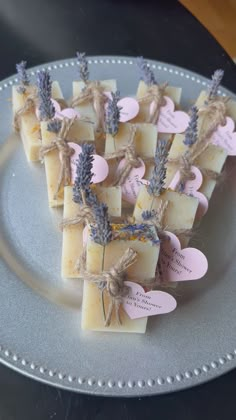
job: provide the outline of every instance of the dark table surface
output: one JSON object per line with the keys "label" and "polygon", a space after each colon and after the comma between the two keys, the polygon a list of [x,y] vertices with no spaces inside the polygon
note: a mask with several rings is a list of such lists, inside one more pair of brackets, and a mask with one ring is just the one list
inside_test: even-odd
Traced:
{"label": "dark table surface", "polygon": [[[224,51],[198,21],[193,17],[176,1],[102,0],[50,0],[0,0],[0,38],[1,50],[0,79],[9,76],[15,72],[15,63],[23,59],[31,66],[56,59],[73,57],[76,50],[86,51],[88,55],[109,54],[116,55],[142,55],[188,68],[209,77],[216,68],[223,68],[225,72],[224,85],[236,93],[236,67]],[[236,418],[235,392],[236,378],[236,370],[206,384],[184,391],[158,397],[128,399],[93,397],[64,391],[36,382],[0,365],[0,420],[40,420],[53,419],[57,420],[92,419],[129,419],[154,418],[190,420],[200,419],[215,420]]]}

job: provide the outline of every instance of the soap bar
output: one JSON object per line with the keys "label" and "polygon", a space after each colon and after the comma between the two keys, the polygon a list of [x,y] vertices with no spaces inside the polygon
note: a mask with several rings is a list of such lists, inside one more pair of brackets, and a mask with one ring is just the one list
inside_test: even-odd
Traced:
{"label": "soap bar", "polygon": [[[112,241],[104,247],[94,242],[89,238],[87,244],[87,271],[96,274],[110,269],[124,253],[130,247],[138,253],[137,261],[127,269],[127,279],[136,282],[144,281],[144,279],[150,279],[155,277],[156,266],[159,255],[159,245],[154,245],[150,240],[133,236],[132,240],[127,240],[117,239]],[[147,321],[147,317],[131,320],[120,306],[121,325],[118,324],[113,313],[110,327],[104,327],[104,319],[102,307],[102,299],[101,292],[96,285],[85,280],[84,284],[82,314],[82,329],[87,330],[113,332],[145,333]],[[108,297],[105,291],[104,296],[104,301],[106,313],[108,308]],[[158,238],[154,229],[150,227],[154,238],[157,240]]]}
{"label": "soap bar", "polygon": [[[236,122],[236,101],[231,99],[229,99],[226,103],[226,115],[230,117]],[[204,106],[207,99],[207,92],[202,90],[198,97],[195,104],[198,108],[200,108]]]}
{"label": "soap bar", "polygon": [[[41,145],[41,140],[40,123],[37,118],[34,112],[28,112],[19,117],[20,133],[21,138],[23,143],[24,149],[26,156],[29,161],[39,161],[39,152]],[[24,94],[20,94],[17,90],[19,86],[13,86],[12,91],[13,116],[21,108],[23,107],[28,96],[34,92],[37,87],[30,85]],[[64,99],[58,82],[54,81],[52,84],[52,97],[55,99]]]}
{"label": "soap bar", "polygon": [[[171,98],[175,104],[175,105],[179,105],[181,97],[182,92],[182,88],[177,87],[167,86],[165,89],[165,95]],[[147,122],[149,118],[149,113],[150,103],[140,103],[140,110],[138,116],[131,122]],[[144,81],[141,80],[139,83],[136,95],[137,99],[141,99],[147,95],[148,86],[146,85]]]}
{"label": "soap bar", "polygon": [[[91,121],[96,122],[96,114],[94,110],[93,106],[91,102],[85,102],[75,107],[76,110],[78,110],[82,117],[87,117],[91,119]],[[108,80],[100,81],[101,85],[104,89],[104,92],[116,92],[117,88],[116,80],[111,79],[113,80]],[[73,84],[73,96],[72,100],[73,100],[78,97],[81,93],[85,86],[85,85],[83,81],[74,81]]]}
{"label": "soap bar", "polygon": [[136,222],[140,222],[143,221],[142,216],[142,212],[146,210],[158,210],[162,202],[168,201],[168,205],[165,211],[164,218],[164,226],[167,226],[167,230],[171,231],[177,229],[191,229],[193,225],[196,213],[198,206],[198,199],[194,197],[185,195],[175,191],[167,190],[163,192],[160,196],[155,197],[149,194],[146,186],[142,186],[139,192],[133,214]]}
{"label": "soap bar", "polygon": [[[224,164],[227,157],[227,153],[224,149],[219,147],[212,144],[209,144],[206,150],[202,153],[199,156],[194,163],[200,169],[211,170],[219,174],[221,173]],[[170,149],[168,158],[173,159],[180,158],[189,148],[183,142],[184,138],[184,134],[177,134],[174,138],[173,142]],[[201,192],[206,196],[208,200],[210,199],[216,184],[215,180],[203,176],[203,181],[202,185],[199,190]],[[167,163],[167,167],[166,184],[167,188],[170,183],[178,169],[178,166],[174,163]]]}
{"label": "soap bar", "polygon": [[[84,227],[81,223],[76,225],[65,226],[63,230],[62,253],[62,268],[61,266],[62,277],[67,278],[77,278],[81,275],[75,267],[78,260],[81,254],[83,246],[83,231]],[[107,204],[110,216],[117,217],[121,217],[121,191],[120,187],[103,188],[98,185],[94,186],[94,191],[100,202]],[[73,186],[68,186],[64,188],[64,210],[63,217],[64,219],[73,218],[78,214],[79,204],[73,201]]]}
{"label": "soap bar", "polygon": [[[58,150],[56,149],[46,154],[44,157],[45,168],[47,184],[48,195],[49,207],[57,207],[63,205],[64,198],[64,190],[63,185],[56,199],[54,196],[57,189],[57,185],[61,166],[61,163]],[[68,134],[68,140],[69,140],[75,143],[86,142],[94,142],[94,133],[93,129],[92,124],[76,119]],[[43,121],[41,123],[41,127],[42,145],[45,146],[50,144],[55,138],[56,134],[48,131],[47,128],[47,122]]]}
{"label": "soap bar", "polygon": [[[134,140],[135,148],[137,155],[141,157],[154,157],[155,155],[157,143],[157,129],[155,125],[147,123],[137,124]],[[127,145],[130,139],[130,132],[131,124],[127,123],[120,123],[118,133],[114,137],[110,134],[106,134],[106,141],[105,152],[106,154],[115,152],[116,151]]]}

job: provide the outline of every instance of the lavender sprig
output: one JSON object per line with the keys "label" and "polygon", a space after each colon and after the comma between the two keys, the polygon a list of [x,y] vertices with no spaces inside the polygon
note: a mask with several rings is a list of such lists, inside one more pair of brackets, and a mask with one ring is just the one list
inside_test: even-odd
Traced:
{"label": "lavender sprig", "polygon": [[146,85],[150,86],[153,85],[157,85],[157,81],[156,80],[153,72],[149,66],[148,66],[146,61],[142,56],[137,58],[137,64],[139,68],[140,72],[140,79],[144,81]]}
{"label": "lavender sprig", "polygon": [[118,90],[116,93],[111,92],[112,98],[113,99],[108,99],[108,105],[106,111],[105,119],[106,127],[106,132],[110,134],[114,137],[117,133],[119,128],[120,112],[122,108],[118,106],[118,102],[120,98],[120,94]]}
{"label": "lavender sprig", "polygon": [[155,166],[150,180],[150,184],[148,185],[147,190],[148,191],[150,195],[159,196],[163,190],[166,176],[166,167],[168,152],[168,142],[164,140],[159,140],[156,151],[155,160]]}
{"label": "lavender sprig", "polygon": [[94,209],[94,213],[95,223],[91,228],[91,236],[94,242],[95,242],[103,246],[106,246],[112,239],[112,230],[108,214],[108,208],[106,204],[102,203],[98,203],[93,209]]}
{"label": "lavender sprig", "polygon": [[79,66],[79,70],[80,78],[85,84],[88,81],[89,77],[88,62],[85,53],[80,53],[78,52],[76,53],[77,57],[77,62]]}
{"label": "lavender sprig", "polygon": [[47,129],[49,132],[58,133],[60,131],[62,122],[60,122],[62,121],[58,119],[54,119],[47,124]]}
{"label": "lavender sprig", "polygon": [[94,159],[93,155],[94,151],[94,148],[92,144],[82,144],[82,151],[79,155],[77,162],[76,172],[76,176],[73,189],[73,198],[74,202],[82,204],[83,202],[82,198],[81,191],[85,192],[86,196],[88,195],[87,191],[90,187],[91,182],[93,174],[92,171],[92,164]]}
{"label": "lavender sprig", "polygon": [[21,61],[20,63],[16,64],[16,68],[20,85],[18,88],[18,92],[23,94],[26,90],[26,85],[27,87],[30,83],[30,80],[28,75],[26,71],[26,67],[27,63],[26,61]]}
{"label": "lavender sprig", "polygon": [[143,211],[141,215],[143,220],[146,221],[153,219],[155,216],[156,218],[157,213],[154,209],[152,210],[147,210]]}
{"label": "lavender sprig", "polygon": [[208,101],[214,99],[217,94],[217,89],[218,91],[219,86],[224,75],[224,71],[222,69],[218,69],[213,73],[212,78],[210,85],[208,89]]}
{"label": "lavender sprig", "polygon": [[51,78],[49,73],[46,69],[45,71],[41,71],[38,73],[37,82],[38,87],[39,109],[39,116],[41,121],[43,121],[48,120],[53,118],[55,114],[55,109],[51,100],[51,95],[52,83]]}
{"label": "lavender sprig", "polygon": [[187,146],[191,147],[192,145],[196,143],[198,136],[198,109],[196,106],[192,106],[190,110],[190,118],[188,126],[185,133],[185,137],[183,141],[183,143]]}

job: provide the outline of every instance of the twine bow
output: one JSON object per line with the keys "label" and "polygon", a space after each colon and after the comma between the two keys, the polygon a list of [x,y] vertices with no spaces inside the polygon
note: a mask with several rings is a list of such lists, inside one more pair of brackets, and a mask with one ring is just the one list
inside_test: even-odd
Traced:
{"label": "twine bow", "polygon": [[69,146],[66,138],[76,118],[76,116],[72,119],[63,118],[60,130],[56,136],[55,140],[52,141],[51,144],[41,147],[40,151],[40,155],[41,159],[47,154],[54,150],[58,150],[61,164],[60,167],[60,171],[58,177],[57,188],[53,199],[57,199],[59,192],[63,183],[64,186],[70,185],[71,181],[71,157],[74,153],[74,149]]}
{"label": "twine bow", "polygon": [[33,92],[29,95],[28,95],[23,106],[16,111],[13,121],[14,130],[17,132],[19,132],[20,128],[20,117],[25,114],[31,112],[35,110],[36,106],[37,96],[36,92]]}
{"label": "twine bow", "polygon": [[124,166],[119,173],[113,185],[116,186],[122,185],[132,169],[132,168],[136,168],[140,166],[142,164],[141,163],[136,154],[134,141],[137,128],[135,125],[130,125],[130,138],[128,144],[120,149],[110,154],[105,155],[104,158],[107,160],[109,160],[117,158],[124,158],[125,160],[125,164]]}
{"label": "twine bow", "polygon": [[71,218],[64,218],[61,224],[62,229],[65,227],[69,226],[76,225],[83,223],[90,223],[88,224],[94,223],[94,217],[92,209],[87,205],[82,205],[79,207],[79,211],[78,213],[75,217]]}
{"label": "twine bow", "polygon": [[107,100],[106,94],[105,96],[104,93],[104,89],[99,81],[93,81],[91,82],[87,82],[85,87],[78,97],[72,100],[71,106],[74,107],[89,101],[92,101],[93,107],[97,117],[97,121],[95,129],[97,130],[101,129],[103,132],[105,127],[104,118],[104,106]]}
{"label": "twine bow", "polygon": [[132,249],[133,248],[128,248],[116,263],[112,266],[110,270],[102,272],[101,274],[92,274],[86,271],[83,272],[84,279],[91,282],[96,284],[106,291],[108,295],[109,299],[109,304],[107,313],[105,319],[104,323],[107,328],[110,325],[113,311],[114,309],[116,320],[120,326],[121,324],[121,320],[119,310],[122,303],[122,298],[127,295],[129,289],[124,283],[126,277],[125,273],[127,269],[137,261],[137,252]]}
{"label": "twine bow", "polygon": [[[215,131],[219,125],[225,125],[226,105],[226,101],[218,99],[210,102],[206,107],[199,111],[205,118],[209,118],[210,122],[206,128],[204,128],[204,120],[202,130],[197,141],[183,156],[167,160],[170,163],[178,164],[180,173],[180,178],[175,190],[179,191],[183,191],[186,181],[194,179],[194,175],[191,171],[191,167],[196,159],[206,150],[210,142],[212,136]],[[199,168],[203,174],[209,178],[216,180],[221,176],[214,171],[206,169]]]}
{"label": "twine bow", "polygon": [[139,103],[151,103],[153,104],[153,108],[149,110],[149,117],[148,122],[153,124],[157,123],[159,116],[160,112],[160,108],[165,104],[164,100],[164,96],[165,90],[167,86],[167,82],[166,84],[160,85],[154,84],[148,87],[146,95],[138,100]]}

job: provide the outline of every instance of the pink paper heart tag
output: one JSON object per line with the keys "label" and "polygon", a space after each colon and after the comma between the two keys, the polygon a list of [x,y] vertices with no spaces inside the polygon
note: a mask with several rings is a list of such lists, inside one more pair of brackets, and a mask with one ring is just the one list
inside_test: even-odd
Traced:
{"label": "pink paper heart tag", "polygon": [[[129,121],[136,117],[138,115],[140,107],[138,102],[135,98],[129,97],[125,97],[121,99],[120,99],[117,104],[121,109],[120,110],[120,122],[124,123]],[[105,94],[109,99],[113,99],[110,92],[105,92]],[[105,108],[106,109],[107,108],[107,104],[106,103]]]}
{"label": "pink paper heart tag", "polygon": [[[92,164],[92,173],[94,174],[92,178],[92,183],[96,184],[101,182],[105,180],[108,175],[109,171],[109,167],[105,159],[99,155],[93,154],[94,160]],[[69,146],[74,149],[75,153],[72,155],[71,162],[71,177],[72,183],[74,183],[76,176],[76,169],[78,157],[82,150],[81,146],[75,143],[71,142],[68,142]]]}
{"label": "pink paper heart tag", "polygon": [[[182,111],[174,111],[175,106],[173,101],[168,97],[164,96],[165,101],[165,105],[160,108],[159,117],[157,123],[157,129],[159,133],[171,133],[169,134],[177,133],[181,133],[185,131],[189,123],[190,118],[188,114]],[[154,108],[154,101],[150,105],[150,113],[152,113]]]}
{"label": "pink paper heart tag", "polygon": [[[139,159],[141,164],[140,167],[136,168],[132,168],[129,174],[126,178],[123,184],[121,185],[122,197],[124,200],[132,204],[135,204],[139,190],[142,184],[146,181],[142,179],[145,173],[146,168],[144,163],[142,159]],[[122,159],[119,163],[118,168],[117,166],[116,177],[120,176],[119,175],[119,174],[126,164],[126,163],[125,159]]]}
{"label": "pink paper heart tag", "polygon": [[208,263],[207,259],[203,253],[199,250],[191,247],[182,249],[178,238],[172,233],[166,231],[161,246],[160,255],[158,265],[160,272],[161,282],[165,283],[171,282],[175,282],[192,280],[196,280],[202,278],[206,274],[208,267]]}
{"label": "pink paper heart tag", "polygon": [[232,156],[236,156],[236,138],[235,125],[234,121],[230,118],[226,116],[226,124],[223,126],[219,125],[213,135],[211,139],[211,142],[217,146],[221,147],[227,151],[228,155]]}
{"label": "pink paper heart tag", "polygon": [[122,303],[123,308],[125,312],[126,312],[130,319],[136,319],[149,316],[165,314],[173,311],[176,307],[177,303],[173,296],[165,292],[161,291],[150,291],[146,293],[142,287],[138,284],[130,281],[125,281],[125,283],[129,288],[128,295],[123,298]]}
{"label": "pink paper heart tag", "polygon": [[[201,172],[197,167],[193,166],[191,168],[191,172],[195,175],[195,179],[187,181],[185,184],[183,192],[184,193],[188,195],[196,197],[199,201],[198,210],[197,208],[196,218],[199,219],[205,215],[208,209],[208,201],[206,197],[202,193],[197,191],[201,186],[202,185],[203,177]],[[175,190],[180,180],[180,173],[178,170],[170,183],[168,188]]]}

